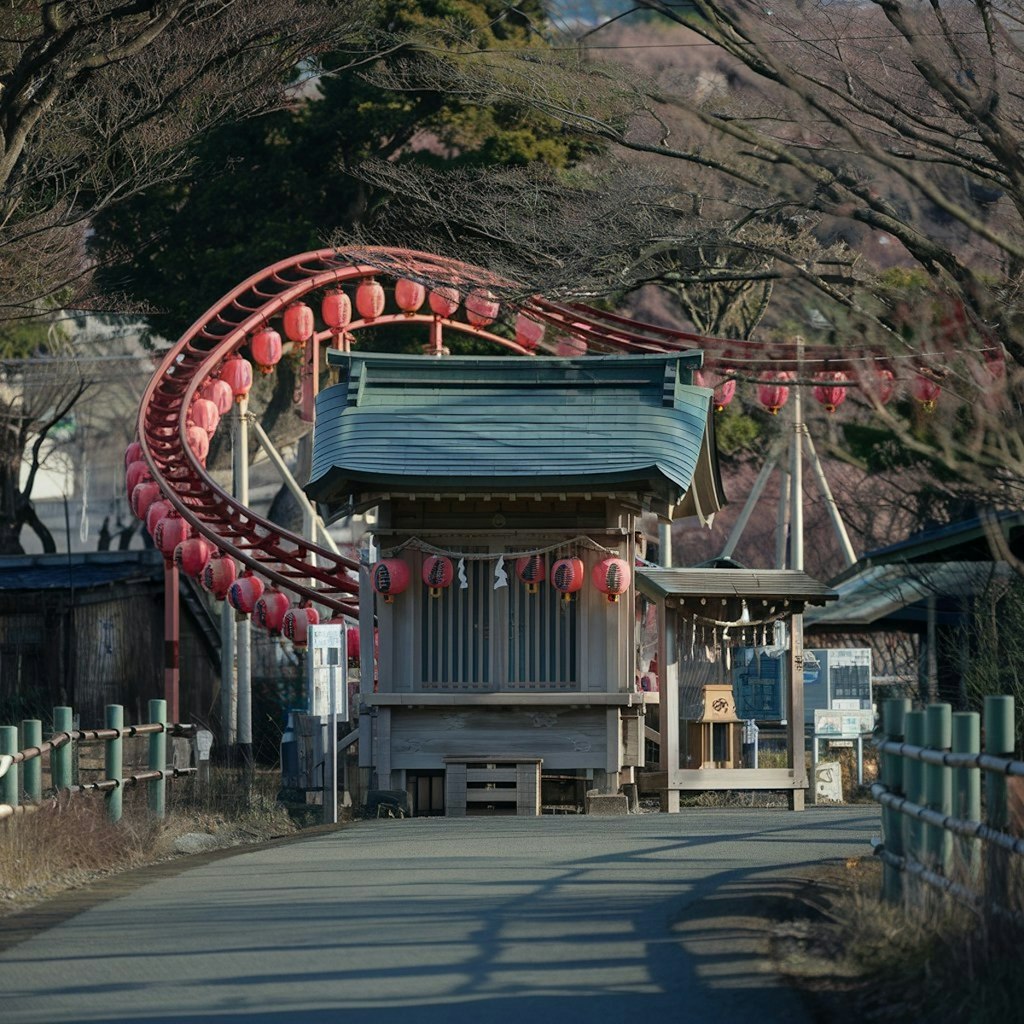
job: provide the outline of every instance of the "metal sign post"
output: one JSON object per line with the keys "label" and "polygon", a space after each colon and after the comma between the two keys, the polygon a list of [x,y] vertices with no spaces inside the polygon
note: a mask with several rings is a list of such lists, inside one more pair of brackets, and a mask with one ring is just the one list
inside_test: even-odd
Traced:
{"label": "metal sign post", "polygon": [[347,654],[347,626],[342,624],[324,624],[309,627],[307,643],[307,669],[310,714],[317,717],[321,724],[321,734],[326,728],[326,741],[323,745],[324,786],[323,819],[325,823],[336,823],[338,818],[337,771],[338,744],[337,727],[339,720],[344,721],[349,718],[346,668]]}

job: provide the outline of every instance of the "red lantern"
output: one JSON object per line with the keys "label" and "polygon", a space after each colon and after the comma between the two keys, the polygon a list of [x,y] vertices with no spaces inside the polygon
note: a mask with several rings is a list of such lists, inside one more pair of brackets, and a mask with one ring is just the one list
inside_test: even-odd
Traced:
{"label": "red lantern", "polygon": [[567,358],[586,356],[588,349],[588,344],[585,339],[574,336],[564,336],[559,338],[556,348],[556,356]]}
{"label": "red lantern", "polygon": [[325,323],[332,331],[337,332],[343,331],[351,321],[352,315],[351,301],[346,293],[340,289],[328,291],[323,297],[321,305],[321,314]]}
{"label": "red lantern", "polygon": [[173,558],[174,564],[187,575],[193,578],[198,578],[203,572],[214,549],[212,543],[203,537],[196,536],[187,539],[179,543],[174,549]]}
{"label": "red lantern", "polygon": [[841,371],[831,371],[817,374],[815,377],[816,385],[813,392],[816,399],[825,408],[826,412],[831,413],[846,399],[848,379],[847,375]]}
{"label": "red lantern", "polygon": [[694,385],[713,389],[713,400],[716,412],[721,412],[733,401],[736,391],[737,383],[734,377],[728,376],[734,371],[730,370],[724,371],[726,376],[714,383],[713,378],[703,371],[697,370],[694,375]]}
{"label": "red lantern", "polygon": [[449,587],[453,583],[454,571],[451,560],[444,556],[431,555],[424,559],[422,567],[422,580],[429,588],[431,598],[440,598],[442,589]]}
{"label": "red lantern", "polygon": [[237,569],[233,559],[218,551],[211,555],[202,571],[201,578],[202,586],[219,600],[223,600],[237,577]]}
{"label": "red lantern", "polygon": [[222,416],[227,414],[231,409],[234,397],[230,386],[226,381],[216,378],[208,381],[200,391],[201,397],[214,403],[218,412]]}
{"label": "red lantern", "polygon": [[[299,302],[293,302],[286,307],[283,316],[283,326],[286,337],[292,342],[303,345],[312,337],[315,327],[313,311],[307,304]],[[254,351],[254,358],[257,358]]]}
{"label": "red lantern", "polygon": [[263,582],[247,571],[229,586],[227,593],[227,600],[230,606],[234,608],[241,618],[252,614],[264,590]]}
{"label": "red lantern", "polygon": [[193,402],[189,410],[189,419],[191,423],[201,428],[210,436],[214,434],[218,426],[221,415],[214,402],[200,397]]}
{"label": "red lantern", "polygon": [[423,285],[408,279],[401,279],[396,282],[394,293],[396,304],[406,315],[410,316],[416,313],[424,303],[426,296],[426,291]]}
{"label": "red lantern", "polygon": [[200,463],[204,464],[209,451],[209,436],[205,430],[198,426],[192,424],[187,427],[186,436],[189,447]]}
{"label": "red lantern", "polygon": [[131,494],[136,486],[141,483],[153,479],[149,466],[145,461],[133,461],[126,469],[126,493]]}
{"label": "red lantern", "polygon": [[499,303],[493,293],[486,289],[474,289],[468,294],[464,305],[467,321],[473,326],[479,328],[488,326],[496,320],[499,310]]}
{"label": "red lantern", "polygon": [[132,463],[138,461],[144,461],[143,450],[141,444],[137,441],[133,441],[127,446],[125,454],[125,468]]}
{"label": "red lantern", "polygon": [[895,378],[893,372],[886,368],[880,368],[876,370],[875,379],[875,395],[880,404],[885,405],[890,401],[895,392]]}
{"label": "red lantern", "polygon": [[912,395],[922,405],[923,411],[931,413],[934,409],[938,398],[941,393],[941,387],[932,379],[919,373],[915,376],[912,386]]}
{"label": "red lantern", "polygon": [[409,566],[400,559],[384,559],[374,565],[372,571],[372,583],[374,591],[381,595],[386,603],[391,603],[394,595],[402,593],[408,586],[410,579]]}
{"label": "red lantern", "polygon": [[133,513],[139,520],[144,520],[151,505],[160,498],[161,492],[159,485],[155,481],[149,480],[137,484],[130,494],[130,502]]}
{"label": "red lantern", "polygon": [[543,555],[536,554],[522,557],[516,560],[515,568],[517,576],[526,586],[527,592],[531,594],[537,593],[539,582],[546,577],[546,561]]}
{"label": "red lantern", "polygon": [[252,385],[252,368],[249,362],[239,355],[235,354],[226,359],[222,366],[220,374],[221,379],[226,382],[231,389],[235,401],[240,403],[246,398]]}
{"label": "red lantern", "polygon": [[578,558],[572,557],[557,560],[552,567],[550,578],[551,586],[560,593],[563,601],[568,602],[572,600],[572,595],[582,588],[585,574],[584,562]]}
{"label": "red lantern", "polygon": [[295,608],[290,608],[285,614],[280,632],[297,647],[305,647],[308,642],[308,626],[319,624],[319,613],[312,606],[302,606]]}
{"label": "red lantern", "polygon": [[758,387],[758,399],[768,412],[774,415],[787,403],[789,395],[789,387],[785,385],[793,379],[793,375],[785,371],[768,371],[760,377],[761,382]]}
{"label": "red lantern", "polygon": [[[250,350],[254,361],[263,375],[271,373],[274,367],[281,360],[283,347],[281,336],[277,331],[268,327],[264,327],[254,333],[250,341]],[[309,319],[311,324],[313,315],[309,307],[302,306],[309,314]]]}
{"label": "red lantern", "polygon": [[156,529],[159,522],[173,507],[169,500],[161,499],[152,501],[146,510],[145,517],[146,528],[151,538],[155,538]]}
{"label": "red lantern", "polygon": [[356,308],[363,320],[371,320],[380,316],[385,308],[385,293],[381,284],[371,277],[361,281],[356,290],[355,301]]}
{"label": "red lantern", "polygon": [[611,557],[602,560],[592,569],[592,580],[595,587],[601,592],[606,594],[609,602],[617,602],[620,595],[627,591],[631,582],[631,572],[628,562],[623,558]]}
{"label": "red lantern", "polygon": [[272,586],[264,591],[255,604],[254,611],[255,618],[259,625],[267,630],[273,637],[280,634],[285,615],[289,609],[289,600],[287,596]]}
{"label": "red lantern", "polygon": [[529,352],[535,352],[545,333],[545,325],[529,317],[523,313],[518,313],[515,325],[515,340],[522,348]]}
{"label": "red lantern", "polygon": [[155,546],[163,553],[167,563],[172,563],[176,547],[191,536],[191,526],[172,506],[163,517],[157,522],[153,538]]}
{"label": "red lantern", "polygon": [[428,297],[428,304],[434,314],[443,318],[450,319],[458,309],[461,298],[460,292],[452,286],[442,286],[431,291]]}

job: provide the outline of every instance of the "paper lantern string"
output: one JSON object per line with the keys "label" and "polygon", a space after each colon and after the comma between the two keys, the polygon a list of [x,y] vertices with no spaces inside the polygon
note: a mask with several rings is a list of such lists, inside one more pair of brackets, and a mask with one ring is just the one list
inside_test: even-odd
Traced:
{"label": "paper lantern string", "polygon": [[396,557],[406,548],[414,548],[429,554],[442,555],[455,559],[464,559],[470,561],[488,561],[512,559],[548,553],[574,547],[585,547],[611,556],[621,556],[620,550],[601,545],[586,536],[581,535],[576,537],[559,541],[546,546],[516,551],[494,552],[471,552],[455,551],[433,545],[417,537],[412,537],[391,548],[381,550],[381,557]]}

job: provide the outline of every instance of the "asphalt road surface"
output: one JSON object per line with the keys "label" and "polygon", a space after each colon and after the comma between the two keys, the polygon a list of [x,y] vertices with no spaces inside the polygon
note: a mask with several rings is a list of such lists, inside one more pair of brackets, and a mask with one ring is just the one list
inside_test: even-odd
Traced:
{"label": "asphalt road surface", "polygon": [[7,1024],[134,1021],[158,1024],[236,1020],[261,1024],[421,1024],[591,1024],[604,1021],[799,1024],[811,1020],[797,996],[770,973],[760,919],[767,901],[818,863],[865,855],[878,828],[878,808],[860,805],[802,811],[714,809],[613,818],[581,817],[430,819],[372,822],[199,864],[99,904],[6,950],[0,957],[0,1019]]}

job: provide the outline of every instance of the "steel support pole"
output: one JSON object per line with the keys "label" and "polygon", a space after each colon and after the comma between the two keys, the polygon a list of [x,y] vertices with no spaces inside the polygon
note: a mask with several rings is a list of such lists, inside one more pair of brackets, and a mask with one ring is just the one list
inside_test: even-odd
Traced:
{"label": "steel support pole", "polygon": [[757,477],[740,514],[729,535],[720,557],[731,557],[749,522],[750,518],[757,503],[760,499],[770,476],[776,465],[784,443],[778,441],[770,450],[769,454]]}
{"label": "steel support pole", "polygon": [[105,728],[118,731],[118,737],[105,741],[105,778],[116,780],[118,785],[105,793],[109,821],[116,822],[121,819],[123,811],[123,790],[121,784],[124,778],[123,767],[123,741],[120,734],[124,724],[123,705],[109,704],[105,710]]}
{"label": "steel support pole", "polygon": [[[790,456],[791,491],[790,508],[790,567],[795,570],[804,570],[803,511],[803,461],[802,444],[804,429],[802,388],[798,385],[793,390],[793,422],[792,445]],[[802,372],[802,361],[804,342],[802,337],[795,338],[799,379]]]}
{"label": "steel support pole", "polygon": [[827,510],[842,551],[845,564],[849,567],[855,564],[857,559],[840,511],[825,474],[810,434],[805,426],[803,436],[812,470],[819,488],[825,500]]}
{"label": "steel support pole", "polygon": [[[251,625],[248,617],[243,617],[237,622],[236,645],[237,675],[237,750],[245,788],[248,793],[252,777],[252,714],[251,691]],[[248,426],[248,399],[244,398],[235,405],[233,420],[233,494],[241,507],[248,507],[249,497]]]}
{"label": "steel support pole", "polygon": [[175,563],[165,561],[164,580],[164,698],[167,702],[168,713],[173,721],[179,721],[179,691],[180,679],[179,658],[180,636],[179,581],[179,571]]}
{"label": "steel support pole", "polygon": [[[42,796],[41,770],[42,766],[41,759],[37,757],[22,763],[22,787],[28,799],[35,802],[40,801]],[[21,739],[22,749],[40,748],[42,741],[42,721],[35,719],[21,721]]]}
{"label": "steel support pole", "polygon": [[221,709],[222,741],[225,751],[233,751],[236,741],[237,703],[237,686],[235,676],[235,623],[233,610],[226,599],[221,604]]}
{"label": "steel support pole", "polygon": [[780,463],[780,481],[778,506],[775,535],[775,567],[781,569],[787,568],[788,559],[787,554],[789,545],[790,501],[789,473],[788,466],[784,463]]}

